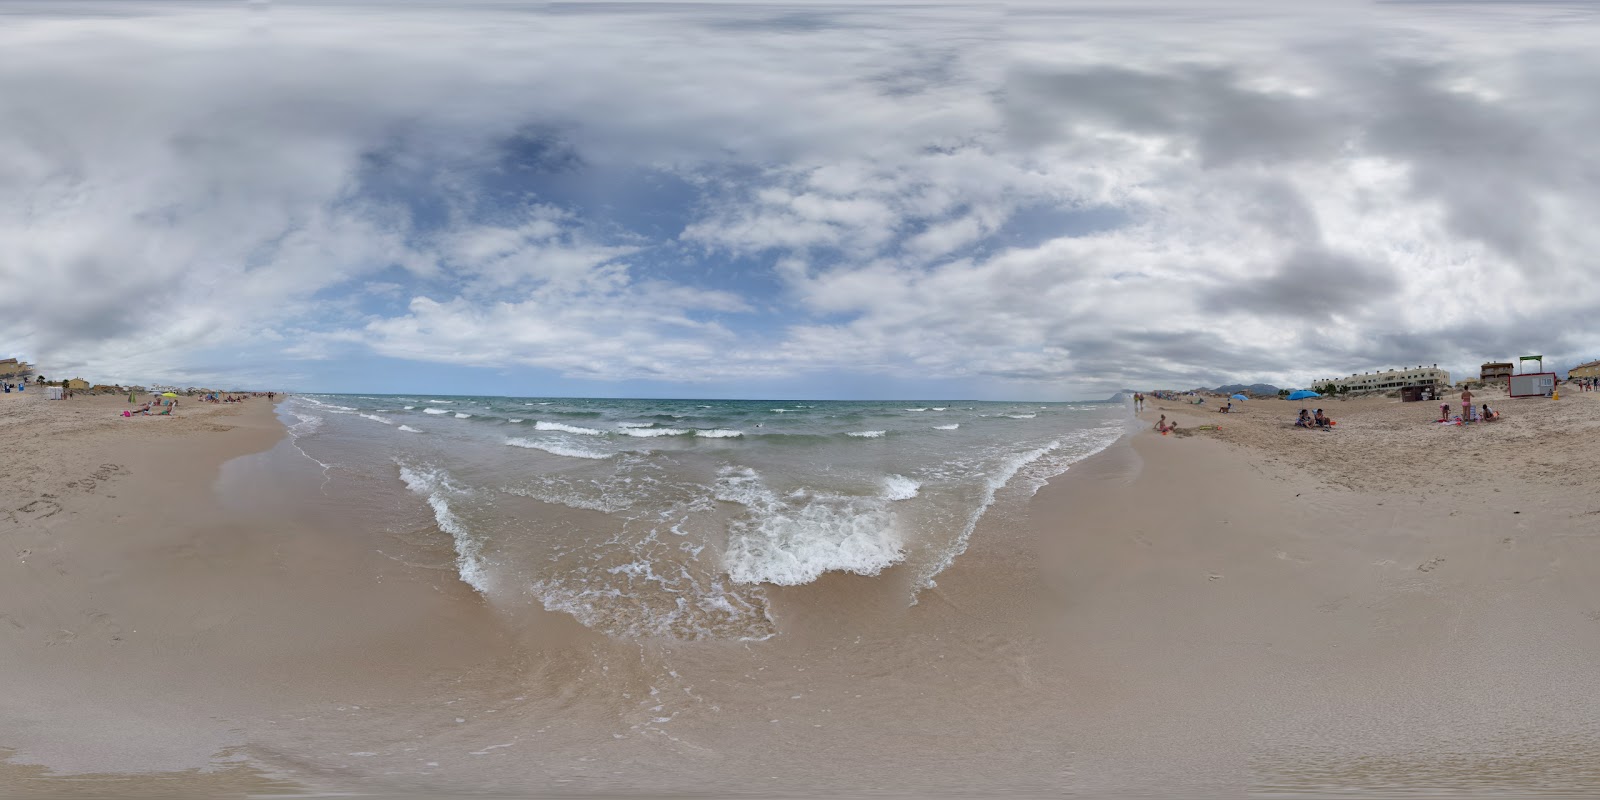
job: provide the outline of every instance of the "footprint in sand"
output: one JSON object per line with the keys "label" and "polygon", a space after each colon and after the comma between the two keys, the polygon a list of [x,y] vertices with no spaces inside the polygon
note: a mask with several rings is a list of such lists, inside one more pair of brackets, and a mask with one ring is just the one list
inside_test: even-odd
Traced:
{"label": "footprint in sand", "polygon": [[61,506],[52,500],[44,499],[39,499],[28,503],[16,509],[18,513],[30,519],[42,519],[53,516],[62,510]]}
{"label": "footprint in sand", "polygon": [[1436,569],[1447,560],[1443,557],[1435,557],[1421,564],[1417,567],[1417,571],[1430,572]]}

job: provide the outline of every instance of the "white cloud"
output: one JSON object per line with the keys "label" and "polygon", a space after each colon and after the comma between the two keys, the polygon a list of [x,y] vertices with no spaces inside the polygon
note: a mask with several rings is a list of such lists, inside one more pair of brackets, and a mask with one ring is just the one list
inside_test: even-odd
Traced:
{"label": "white cloud", "polygon": [[[1320,17],[1261,10],[1219,21],[969,6],[819,10],[798,28],[764,5],[549,14],[508,7],[282,6],[255,20],[209,6],[147,6],[148,15],[59,16],[43,5],[0,30],[0,343],[42,363],[104,379],[244,375],[248,364],[382,355],[428,362],[541,367],[584,378],[690,381],[796,377],[822,371],[1010,382],[1022,394],[1092,394],[1114,386],[1262,378],[1293,384],[1324,374],[1422,361],[1461,368],[1526,349],[1573,357],[1600,352],[1590,317],[1600,298],[1592,210],[1600,200],[1593,22],[1540,25],[1546,10],[1497,8],[1440,16],[1403,7]],[[690,190],[636,216],[677,223],[620,224],[635,187],[606,181],[645,172],[681,179]],[[731,262],[728,274],[707,273],[697,256]]]}

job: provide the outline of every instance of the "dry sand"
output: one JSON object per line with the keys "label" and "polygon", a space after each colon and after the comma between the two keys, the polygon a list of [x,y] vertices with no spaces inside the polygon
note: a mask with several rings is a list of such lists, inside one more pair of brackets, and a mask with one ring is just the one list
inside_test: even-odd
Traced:
{"label": "dry sand", "polygon": [[[0,552],[0,749],[0,788],[33,795],[278,793],[294,785],[375,792],[707,791],[802,796],[823,792],[1237,796],[1245,794],[1600,792],[1600,501],[1595,498],[1600,395],[1567,395],[1559,401],[1488,398],[1508,419],[1463,429],[1429,424],[1438,406],[1373,399],[1324,404],[1340,424],[1330,433],[1290,427],[1297,404],[1261,400],[1228,417],[1156,401],[1142,417],[1177,417],[1183,435],[1134,434],[1041,490],[1022,519],[987,519],[968,551],[911,610],[861,615],[859,606],[888,583],[844,575],[776,593],[779,604],[809,609],[766,645],[607,642],[556,616],[539,631],[512,630],[455,577],[437,540],[399,558],[361,531],[359,509],[318,507],[318,483],[285,483],[283,460],[301,459],[261,400],[236,407],[181,407],[178,419],[119,419],[119,398],[50,403],[1,394]],[[585,714],[614,725],[654,700],[634,693],[676,664],[695,707],[664,734],[616,737]]]}
{"label": "dry sand", "polygon": [[1142,418],[1151,423],[1163,412],[1190,431],[1165,438],[1147,429],[1077,468],[1037,496],[1033,510],[1056,608],[1048,614],[1066,658],[1069,724],[1085,727],[1074,754],[1076,789],[1090,791],[1343,793],[1600,793],[1600,501],[1594,491],[1600,458],[1600,394],[1583,394],[1558,400],[1486,398],[1507,415],[1503,421],[1467,427],[1432,425],[1438,405],[1377,398],[1320,404],[1339,424],[1330,432],[1293,428],[1300,402],[1251,401],[1239,415],[1208,413],[1173,402],[1152,402]]}

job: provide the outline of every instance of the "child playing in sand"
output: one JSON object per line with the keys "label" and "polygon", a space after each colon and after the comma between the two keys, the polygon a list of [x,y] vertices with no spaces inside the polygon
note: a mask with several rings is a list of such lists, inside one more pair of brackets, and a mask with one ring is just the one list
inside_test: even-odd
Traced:
{"label": "child playing in sand", "polygon": [[1438,422],[1450,422],[1450,404],[1447,402],[1440,404],[1441,416]]}

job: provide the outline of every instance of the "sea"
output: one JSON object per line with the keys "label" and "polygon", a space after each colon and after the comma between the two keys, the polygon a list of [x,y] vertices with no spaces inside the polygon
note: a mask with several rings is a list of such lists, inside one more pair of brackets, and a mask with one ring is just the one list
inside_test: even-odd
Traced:
{"label": "sea", "polygon": [[786,635],[770,595],[838,572],[882,582],[891,603],[915,606],[985,528],[1016,516],[1045,482],[1121,437],[1131,420],[1123,404],[948,401],[757,401],[502,397],[429,394],[395,395],[301,394],[279,405],[296,450],[320,472],[320,492],[360,510],[364,526],[401,538],[434,537],[454,550],[454,575],[486,600],[509,609],[530,604],[563,615],[600,634],[618,639],[759,642]]}

